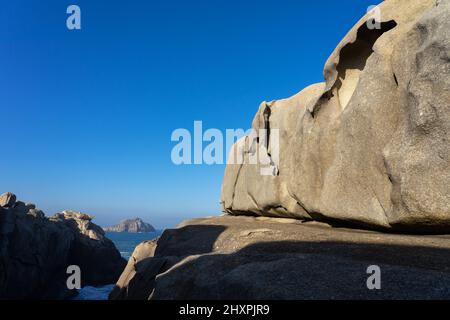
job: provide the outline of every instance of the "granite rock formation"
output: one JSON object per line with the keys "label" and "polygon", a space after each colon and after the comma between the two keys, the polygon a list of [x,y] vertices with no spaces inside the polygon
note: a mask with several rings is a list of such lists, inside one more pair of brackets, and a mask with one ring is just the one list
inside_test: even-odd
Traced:
{"label": "granite rock formation", "polygon": [[[326,62],[324,72],[325,82],[310,86],[289,99],[262,103],[253,121],[254,133],[237,142],[230,155],[230,159],[244,159],[243,163],[228,164],[224,176],[221,201],[225,212],[235,215],[254,215],[296,218],[306,220],[346,223],[365,227],[413,232],[449,232],[450,225],[450,0],[387,0],[378,6],[382,19],[373,21],[374,12],[370,12],[359,21],[344,38]],[[271,135],[267,142],[257,131],[262,128],[279,131],[279,145]],[[248,158],[257,153],[270,159],[269,164],[250,164]],[[261,174],[261,169],[268,166],[270,174]],[[270,114],[269,122],[263,118]]]}
{"label": "granite rock formation", "polygon": [[103,230],[92,222],[92,217],[86,214],[70,211],[66,211],[47,218],[44,213],[33,205],[16,200],[16,196],[11,193],[6,193],[0,196],[0,299],[64,299],[77,293],[67,288],[66,281],[69,276],[66,272],[69,265],[78,265],[81,270],[81,285],[99,286],[116,282],[124,268],[126,263],[112,242],[104,236]]}

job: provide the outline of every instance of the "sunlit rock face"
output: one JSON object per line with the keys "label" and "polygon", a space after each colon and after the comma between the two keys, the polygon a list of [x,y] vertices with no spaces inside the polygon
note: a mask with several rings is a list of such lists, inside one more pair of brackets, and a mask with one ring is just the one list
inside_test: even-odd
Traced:
{"label": "sunlit rock face", "polygon": [[[253,121],[254,134],[242,139],[234,147],[229,158],[242,157],[244,164],[227,164],[222,189],[222,204],[225,212],[236,215],[255,215],[289,217],[349,223],[370,227],[423,232],[450,231],[450,0],[388,0],[379,5],[380,21],[374,21],[375,12],[370,12],[355,25],[338,45],[325,64],[324,74],[325,82],[310,86],[291,98],[262,104]],[[261,174],[262,164],[249,164],[245,159],[258,151],[271,158],[270,165],[276,168],[270,174]],[[258,132],[259,128],[278,129],[279,151],[273,153],[274,142],[267,143]],[[270,121],[264,121],[264,111],[270,107]]]}

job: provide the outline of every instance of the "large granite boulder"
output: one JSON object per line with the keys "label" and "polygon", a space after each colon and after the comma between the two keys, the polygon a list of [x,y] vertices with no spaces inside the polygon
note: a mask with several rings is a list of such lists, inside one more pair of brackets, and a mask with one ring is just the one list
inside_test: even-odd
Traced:
{"label": "large granite boulder", "polygon": [[63,299],[75,294],[67,288],[67,266],[76,265],[81,268],[81,286],[89,285],[94,286],[115,283],[119,277],[126,263],[112,242],[104,236],[103,229],[91,222],[91,217],[85,214],[67,211],[48,218],[32,204],[26,204],[17,200],[13,194],[3,194],[0,199],[11,199],[1,203],[5,205],[0,207],[0,299]]}
{"label": "large granite boulder", "polygon": [[[370,12],[359,21],[344,38],[326,62],[324,72],[325,82],[308,87],[292,98],[262,103],[253,122],[254,133],[237,142],[228,158],[235,162],[227,165],[222,188],[222,204],[225,212],[236,215],[254,215],[288,217],[354,224],[374,228],[402,230],[416,232],[448,232],[450,228],[450,0],[388,0],[379,5],[381,19],[374,21],[374,12]],[[258,132],[261,128],[276,132],[267,139]],[[259,153],[262,160],[266,157],[269,161],[250,162],[248,158]]]}
{"label": "large granite boulder", "polygon": [[[110,295],[110,299],[194,300],[199,299],[213,300],[217,299],[238,300],[269,299],[440,299],[447,297],[450,290],[450,271],[448,264],[450,257],[450,244],[448,236],[401,235],[342,228],[333,228],[326,224],[314,221],[303,223],[299,220],[264,217],[225,216],[187,221],[174,230],[168,230],[156,241],[145,242],[137,247],[118,283]],[[381,273],[381,290],[370,290],[367,286],[369,266],[379,266]]]}

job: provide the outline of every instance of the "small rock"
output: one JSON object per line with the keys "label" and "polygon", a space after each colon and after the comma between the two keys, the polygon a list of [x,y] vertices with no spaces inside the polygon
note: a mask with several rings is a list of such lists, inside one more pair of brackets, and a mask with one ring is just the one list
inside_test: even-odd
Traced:
{"label": "small rock", "polygon": [[29,210],[33,209],[37,209],[36,208],[35,204],[27,203],[26,206]]}
{"label": "small rock", "polygon": [[29,209],[24,202],[20,201],[17,201],[14,206],[14,211],[17,216],[24,216],[28,213]]}
{"label": "small rock", "polygon": [[27,214],[36,217],[34,218],[43,219],[45,216],[44,212],[38,209],[30,209]]}
{"label": "small rock", "polygon": [[94,218],[91,215],[83,213],[70,210],[65,210],[62,212],[62,216],[66,219],[74,219],[91,221]]}
{"label": "small rock", "polygon": [[15,204],[16,200],[16,196],[13,193],[9,192],[5,192],[7,193],[3,193],[0,197],[0,206],[3,207],[11,207]]}

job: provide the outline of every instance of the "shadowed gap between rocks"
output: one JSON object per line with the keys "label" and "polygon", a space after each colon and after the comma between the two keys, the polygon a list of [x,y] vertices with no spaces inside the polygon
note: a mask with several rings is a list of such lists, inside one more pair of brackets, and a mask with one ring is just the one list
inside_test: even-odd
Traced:
{"label": "shadowed gap between rocks", "polygon": [[[165,230],[158,240],[158,245],[155,252],[155,256],[158,256],[162,251],[166,255],[172,255],[176,256],[181,250],[186,255],[193,255],[209,253],[213,251],[215,242],[222,232],[224,232],[227,228],[226,226],[216,225],[212,226],[198,225],[190,225],[179,228],[184,231],[179,233],[179,229],[171,229]],[[198,239],[198,241],[194,240]]]}
{"label": "shadowed gap between rocks", "polygon": [[[310,218],[300,218],[302,219],[295,218],[281,217],[275,214],[271,214],[268,210],[264,212],[264,217],[268,217],[286,219],[294,219],[306,224],[314,221],[326,224],[336,229],[359,229],[371,231],[380,232],[387,234],[410,235],[441,235],[450,234],[450,225],[442,225],[441,227],[424,225],[411,227],[403,225],[396,225],[395,229],[375,225],[358,221],[346,220],[328,217],[320,212],[314,211],[308,211],[306,207],[301,202],[297,201],[298,205],[309,214]],[[234,211],[229,215],[232,216],[262,217],[262,216],[250,211]],[[284,208],[281,206],[274,206],[270,208]]]}

